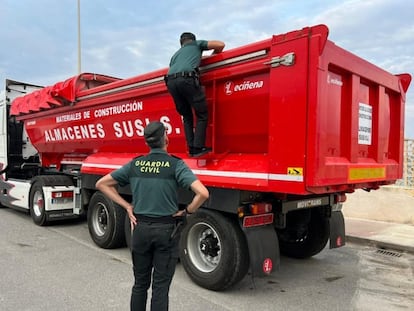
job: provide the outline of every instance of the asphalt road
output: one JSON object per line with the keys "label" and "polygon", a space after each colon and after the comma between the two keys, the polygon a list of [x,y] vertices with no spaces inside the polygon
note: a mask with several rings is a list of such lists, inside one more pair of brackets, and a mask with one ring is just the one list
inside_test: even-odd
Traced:
{"label": "asphalt road", "polygon": [[[199,287],[191,282],[179,264],[170,290],[170,310],[212,311],[237,310],[298,310],[302,311],[323,310],[414,310],[414,256],[406,253],[387,252],[363,245],[349,244],[342,248],[334,250],[326,249],[318,255],[308,260],[298,260],[282,257],[279,271],[270,277],[254,280],[248,276],[231,289],[224,292],[212,292]],[[128,310],[130,293],[132,282],[132,268],[128,249],[104,250],[95,246],[89,236],[86,221],[60,223],[47,227],[37,227],[28,215],[8,209],[0,208],[0,311],[87,310]]]}

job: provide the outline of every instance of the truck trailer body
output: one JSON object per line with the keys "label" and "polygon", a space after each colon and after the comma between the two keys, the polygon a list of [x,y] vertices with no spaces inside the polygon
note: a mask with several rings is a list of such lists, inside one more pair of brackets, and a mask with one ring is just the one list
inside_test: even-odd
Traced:
{"label": "truck trailer body", "polygon": [[[341,205],[347,194],[359,189],[373,190],[402,178],[405,94],[411,81],[409,74],[394,75],[337,46],[328,39],[328,28],[324,25],[316,25],[237,48],[203,59],[200,69],[202,83],[206,90],[209,112],[207,144],[212,147],[212,153],[194,159],[188,156],[182,121],[164,84],[166,68],[126,79],[121,79],[103,75],[84,73],[45,88],[6,79],[5,98],[0,102],[2,125],[0,136],[1,205],[29,210],[36,224],[45,225],[56,219],[75,217],[87,214],[89,231],[94,242],[102,248],[113,248],[129,243],[130,234],[128,220],[123,209],[112,202],[95,188],[96,180],[138,156],[149,152],[143,137],[144,127],[151,121],[159,120],[165,124],[169,138],[169,152],[183,159],[210,191],[210,198],[196,214],[189,217],[180,241],[180,257],[186,272],[198,285],[214,290],[222,290],[241,280],[250,268],[253,275],[268,275],[279,265],[279,252],[297,258],[307,258],[320,252],[328,242],[331,248],[345,245],[345,231]],[[191,198],[191,193],[183,188],[179,196],[180,207],[184,208]],[[127,200],[132,200],[130,188],[118,189]]]}

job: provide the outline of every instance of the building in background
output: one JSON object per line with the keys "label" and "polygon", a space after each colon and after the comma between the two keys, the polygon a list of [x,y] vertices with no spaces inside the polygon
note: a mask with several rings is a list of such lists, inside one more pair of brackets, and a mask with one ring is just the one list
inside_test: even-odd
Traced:
{"label": "building in background", "polygon": [[404,163],[403,178],[396,183],[398,186],[410,188],[414,188],[414,139],[405,139],[404,144]]}

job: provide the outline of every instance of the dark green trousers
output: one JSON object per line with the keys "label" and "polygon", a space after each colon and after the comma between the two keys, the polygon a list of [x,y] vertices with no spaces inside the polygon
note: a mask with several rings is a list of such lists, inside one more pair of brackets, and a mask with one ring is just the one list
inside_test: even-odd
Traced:
{"label": "dark green trousers", "polygon": [[175,224],[168,224],[145,222],[139,222],[134,231],[131,240],[133,268],[135,280],[132,290],[131,301],[131,311],[145,311],[146,309],[148,290],[152,282],[151,311],[164,311],[168,310],[169,300],[169,289],[175,270],[178,259],[178,251],[179,233],[173,237],[171,236],[175,228]]}

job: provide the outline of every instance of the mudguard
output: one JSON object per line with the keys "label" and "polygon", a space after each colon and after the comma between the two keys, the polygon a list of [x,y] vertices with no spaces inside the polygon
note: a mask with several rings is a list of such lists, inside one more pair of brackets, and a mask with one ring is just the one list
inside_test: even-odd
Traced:
{"label": "mudguard", "polygon": [[250,260],[250,265],[252,276],[266,276],[272,273],[275,268],[279,268],[280,262],[280,255],[278,238],[275,230],[271,224],[266,226],[248,228],[243,228],[248,245]]}
{"label": "mudguard", "polygon": [[330,248],[337,248],[345,245],[345,226],[344,219],[343,215],[341,211],[334,211],[336,212],[332,212],[330,219]]}

